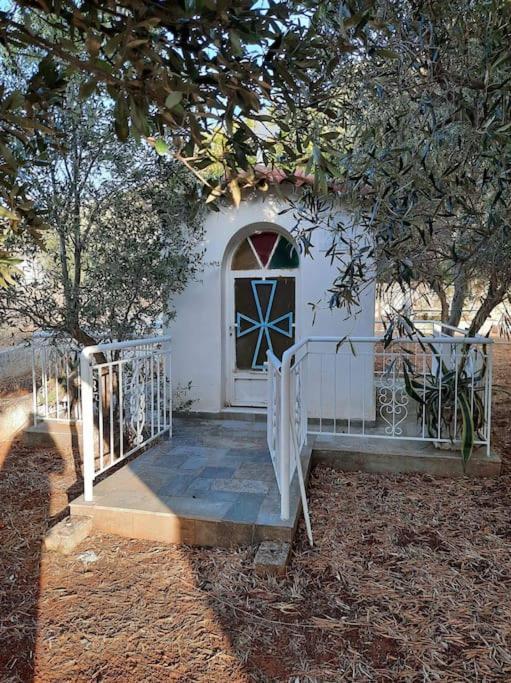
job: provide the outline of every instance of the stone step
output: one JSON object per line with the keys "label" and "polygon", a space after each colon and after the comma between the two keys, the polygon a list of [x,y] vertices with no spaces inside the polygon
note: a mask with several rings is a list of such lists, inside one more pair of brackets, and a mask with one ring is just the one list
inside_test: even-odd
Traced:
{"label": "stone step", "polygon": [[30,426],[24,431],[23,440],[27,445],[37,447],[55,448],[61,452],[68,452],[75,448],[81,449],[82,445],[82,423],[70,422],[66,420],[44,420],[35,425]]}
{"label": "stone step", "polygon": [[[233,494],[239,497],[239,504],[229,510],[222,492],[210,492],[203,497],[186,495],[164,496],[151,491],[148,476],[137,488],[127,477],[121,482],[123,468],[95,486],[95,503],[86,503],[82,496],[70,504],[70,516],[89,516],[92,520],[93,528],[101,532],[164,543],[217,547],[229,547],[241,545],[256,545],[263,542],[292,543],[302,509],[297,478],[294,477],[291,495],[291,513],[289,521],[280,519],[279,496],[265,497],[258,511],[254,513],[251,505],[259,490],[252,482],[250,490],[242,485]],[[307,447],[302,455],[305,482],[308,482],[311,464],[311,448]],[[140,456],[139,460],[152,453],[148,451]],[[128,488],[123,492],[121,488],[125,482]]]}
{"label": "stone step", "polygon": [[65,555],[72,553],[77,546],[87,537],[92,529],[92,520],[88,517],[83,517],[75,516],[66,518],[51,528],[46,535],[44,541],[45,548],[48,550],[58,552]]}

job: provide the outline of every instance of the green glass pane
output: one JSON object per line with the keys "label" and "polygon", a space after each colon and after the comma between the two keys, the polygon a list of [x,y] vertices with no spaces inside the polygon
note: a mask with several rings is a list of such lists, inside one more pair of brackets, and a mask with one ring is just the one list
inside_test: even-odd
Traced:
{"label": "green glass pane", "polygon": [[258,261],[248,240],[244,240],[239,247],[236,252],[233,259],[232,266],[232,270],[254,270],[260,268]]}
{"label": "green glass pane", "polygon": [[299,265],[299,260],[297,250],[291,243],[281,236],[270,262],[270,268],[275,269],[284,269],[297,268]]}

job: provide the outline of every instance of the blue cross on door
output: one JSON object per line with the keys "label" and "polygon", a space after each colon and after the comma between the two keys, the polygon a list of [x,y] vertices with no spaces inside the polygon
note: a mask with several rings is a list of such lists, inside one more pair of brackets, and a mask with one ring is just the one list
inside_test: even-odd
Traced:
{"label": "blue cross on door", "polygon": [[[263,338],[265,338],[269,349],[273,351],[270,330],[289,338],[293,338],[293,312],[291,311],[279,316],[275,319],[271,319],[273,305],[278,282],[275,278],[265,280],[251,280],[251,287],[257,313],[258,321],[242,313],[237,312],[236,317],[236,323],[237,337],[239,338],[258,330],[257,339],[252,359],[252,369],[259,370],[263,370],[263,363],[257,361],[260,351]],[[261,303],[260,291],[262,287],[271,287],[265,311]],[[242,322],[249,324],[246,328],[242,330]]]}

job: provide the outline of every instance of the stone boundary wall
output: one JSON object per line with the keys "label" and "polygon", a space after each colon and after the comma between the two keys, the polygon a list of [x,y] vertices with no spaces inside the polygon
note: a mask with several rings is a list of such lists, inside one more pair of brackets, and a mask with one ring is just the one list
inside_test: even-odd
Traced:
{"label": "stone boundary wall", "polygon": [[16,434],[24,429],[32,423],[32,397],[30,393],[25,395],[3,399],[0,398],[0,454],[2,453],[3,447],[8,446]]}
{"label": "stone boundary wall", "polygon": [[13,379],[23,377],[31,373],[32,369],[32,350],[30,344],[21,344],[11,347],[6,347],[0,350],[0,380]]}

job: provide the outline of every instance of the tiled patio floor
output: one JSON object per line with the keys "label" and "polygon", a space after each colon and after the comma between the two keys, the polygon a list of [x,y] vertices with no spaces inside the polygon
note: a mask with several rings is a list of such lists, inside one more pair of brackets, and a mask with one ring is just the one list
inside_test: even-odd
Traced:
{"label": "tiled patio floor", "polygon": [[[284,522],[280,517],[280,497],[266,442],[266,423],[257,421],[201,419],[189,417],[175,419],[173,438],[150,449],[94,486],[94,503],[85,503],[82,496],[71,504],[71,515],[92,515],[95,528],[126,536],[160,541],[222,546],[272,540],[291,541],[300,511],[298,484],[295,476],[291,499],[291,517]],[[303,458],[304,474],[309,470],[310,448]]]}

